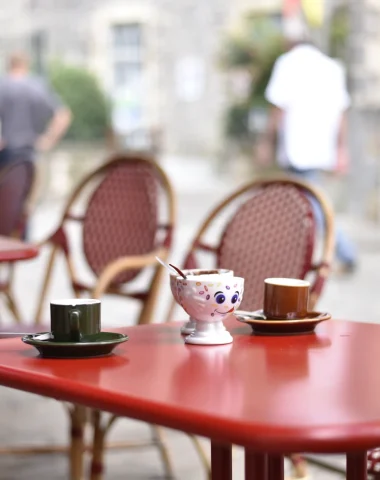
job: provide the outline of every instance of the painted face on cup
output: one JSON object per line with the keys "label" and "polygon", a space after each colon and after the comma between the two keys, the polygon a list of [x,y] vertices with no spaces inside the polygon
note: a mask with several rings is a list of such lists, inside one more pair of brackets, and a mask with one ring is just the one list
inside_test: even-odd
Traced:
{"label": "painted face on cup", "polygon": [[[217,274],[222,275],[233,276],[233,271],[228,269],[185,269],[187,270],[182,270],[185,275],[195,276],[204,275]],[[176,281],[179,275],[170,274],[170,285],[171,291],[177,303],[180,303],[177,294],[177,288]]]}
{"label": "painted face on cup", "polygon": [[207,274],[209,275],[189,276],[186,280],[177,276],[177,291],[179,303],[190,316],[196,320],[209,322],[223,320],[235,312],[238,308],[242,300],[244,289],[244,279],[240,277],[227,276],[216,274]]}

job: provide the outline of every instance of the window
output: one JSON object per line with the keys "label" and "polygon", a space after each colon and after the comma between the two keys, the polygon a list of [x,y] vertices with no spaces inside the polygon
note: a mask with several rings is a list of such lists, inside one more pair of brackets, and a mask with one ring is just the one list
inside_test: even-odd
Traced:
{"label": "window", "polygon": [[111,26],[110,31],[109,45],[111,66],[113,105],[114,105],[113,112],[114,126],[116,131],[123,132],[139,129],[143,121],[143,109],[144,90],[143,83],[144,77],[142,27],[140,23],[118,23]]}
{"label": "window", "polygon": [[116,61],[114,64],[114,80],[115,86],[121,86],[126,85],[129,83],[133,83],[140,80],[141,74],[141,66],[139,63],[135,63],[122,61]]}
{"label": "window", "polygon": [[131,48],[140,49],[141,45],[141,26],[138,24],[123,24],[119,25],[113,25],[113,44],[115,48]]}
{"label": "window", "polygon": [[33,62],[37,73],[42,76],[45,72],[45,56],[47,45],[47,36],[46,32],[42,31],[37,31],[32,33],[30,40],[31,53]]}
{"label": "window", "polygon": [[117,24],[112,27],[112,53],[113,61],[114,83],[116,87],[128,83],[130,80],[135,81],[137,76],[141,75],[142,65],[142,45],[141,24],[130,23],[132,24]]}

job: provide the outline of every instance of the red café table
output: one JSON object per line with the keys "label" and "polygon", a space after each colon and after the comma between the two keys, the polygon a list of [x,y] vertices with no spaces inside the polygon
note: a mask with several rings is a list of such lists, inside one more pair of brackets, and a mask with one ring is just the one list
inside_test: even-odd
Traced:
{"label": "red caf\u00e9 table", "polygon": [[38,254],[38,248],[35,246],[10,237],[0,236],[0,262],[12,262],[30,259],[36,257]]}
{"label": "red caf\u00e9 table", "polygon": [[216,480],[230,480],[232,476],[231,444],[242,445],[246,450],[245,478],[252,480],[283,480],[283,456],[293,452],[328,453],[347,453],[347,480],[364,480],[366,476],[366,450],[380,445],[380,378],[377,367],[380,363],[380,329],[378,325],[333,320],[319,325],[315,334],[299,336],[253,336],[248,327],[232,319],[225,323],[235,338],[232,345],[207,347],[184,344],[177,323],[148,325],[123,329],[131,339],[117,348],[113,356],[93,359],[68,360],[40,359],[33,348],[22,343],[20,339],[1,340],[0,359],[0,384],[17,389],[83,405],[211,438],[212,478]]}

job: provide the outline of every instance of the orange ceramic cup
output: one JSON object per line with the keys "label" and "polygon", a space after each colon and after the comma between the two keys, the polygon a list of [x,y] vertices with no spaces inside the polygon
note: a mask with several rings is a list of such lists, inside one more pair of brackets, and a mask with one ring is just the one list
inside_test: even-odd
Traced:
{"label": "orange ceramic cup", "polygon": [[310,284],[308,281],[288,278],[268,278],[265,280],[264,299],[264,314],[268,320],[283,320],[302,319],[307,317],[308,311],[309,292]]}

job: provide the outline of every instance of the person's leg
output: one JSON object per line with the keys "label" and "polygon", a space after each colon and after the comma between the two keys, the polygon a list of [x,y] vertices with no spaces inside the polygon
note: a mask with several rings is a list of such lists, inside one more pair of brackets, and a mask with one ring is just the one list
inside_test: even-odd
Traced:
{"label": "person's leg", "polygon": [[357,253],[356,248],[354,244],[348,236],[343,232],[339,226],[336,229],[336,255],[338,259],[347,269],[352,270],[355,268],[357,261]]}
{"label": "person's leg", "polygon": [[[287,170],[287,173],[298,178],[302,181],[304,181],[317,186],[320,182],[320,173],[316,170],[300,170],[291,168]],[[316,223],[319,232],[322,236],[324,232],[324,217],[323,212],[318,201],[313,197],[309,197],[310,202],[311,202]]]}
{"label": "person's leg", "polygon": [[[24,160],[30,162],[34,162],[35,156],[34,150],[30,147],[24,147],[26,148],[12,149],[8,150],[8,156],[7,154],[8,163],[13,161]],[[31,195],[28,199],[28,204],[25,205],[25,213],[26,217],[21,234],[21,239],[26,242],[29,238],[29,225],[28,218],[31,211]],[[33,185],[31,187],[33,190]]]}
{"label": "person's leg", "polygon": [[10,157],[9,152],[7,149],[4,148],[0,150],[0,171],[8,165],[10,161]]}
{"label": "person's leg", "polygon": [[[341,262],[348,271],[352,271],[355,267],[357,262],[357,252],[354,244],[340,227],[338,224],[336,227],[336,243],[335,250],[338,261]],[[288,173],[297,177],[314,185],[319,186],[320,182],[320,173],[316,170],[307,170],[303,171],[289,168]],[[311,197],[311,202],[313,206],[313,211],[318,229],[321,235],[323,234],[324,228],[324,224],[323,213],[318,202]]]}

